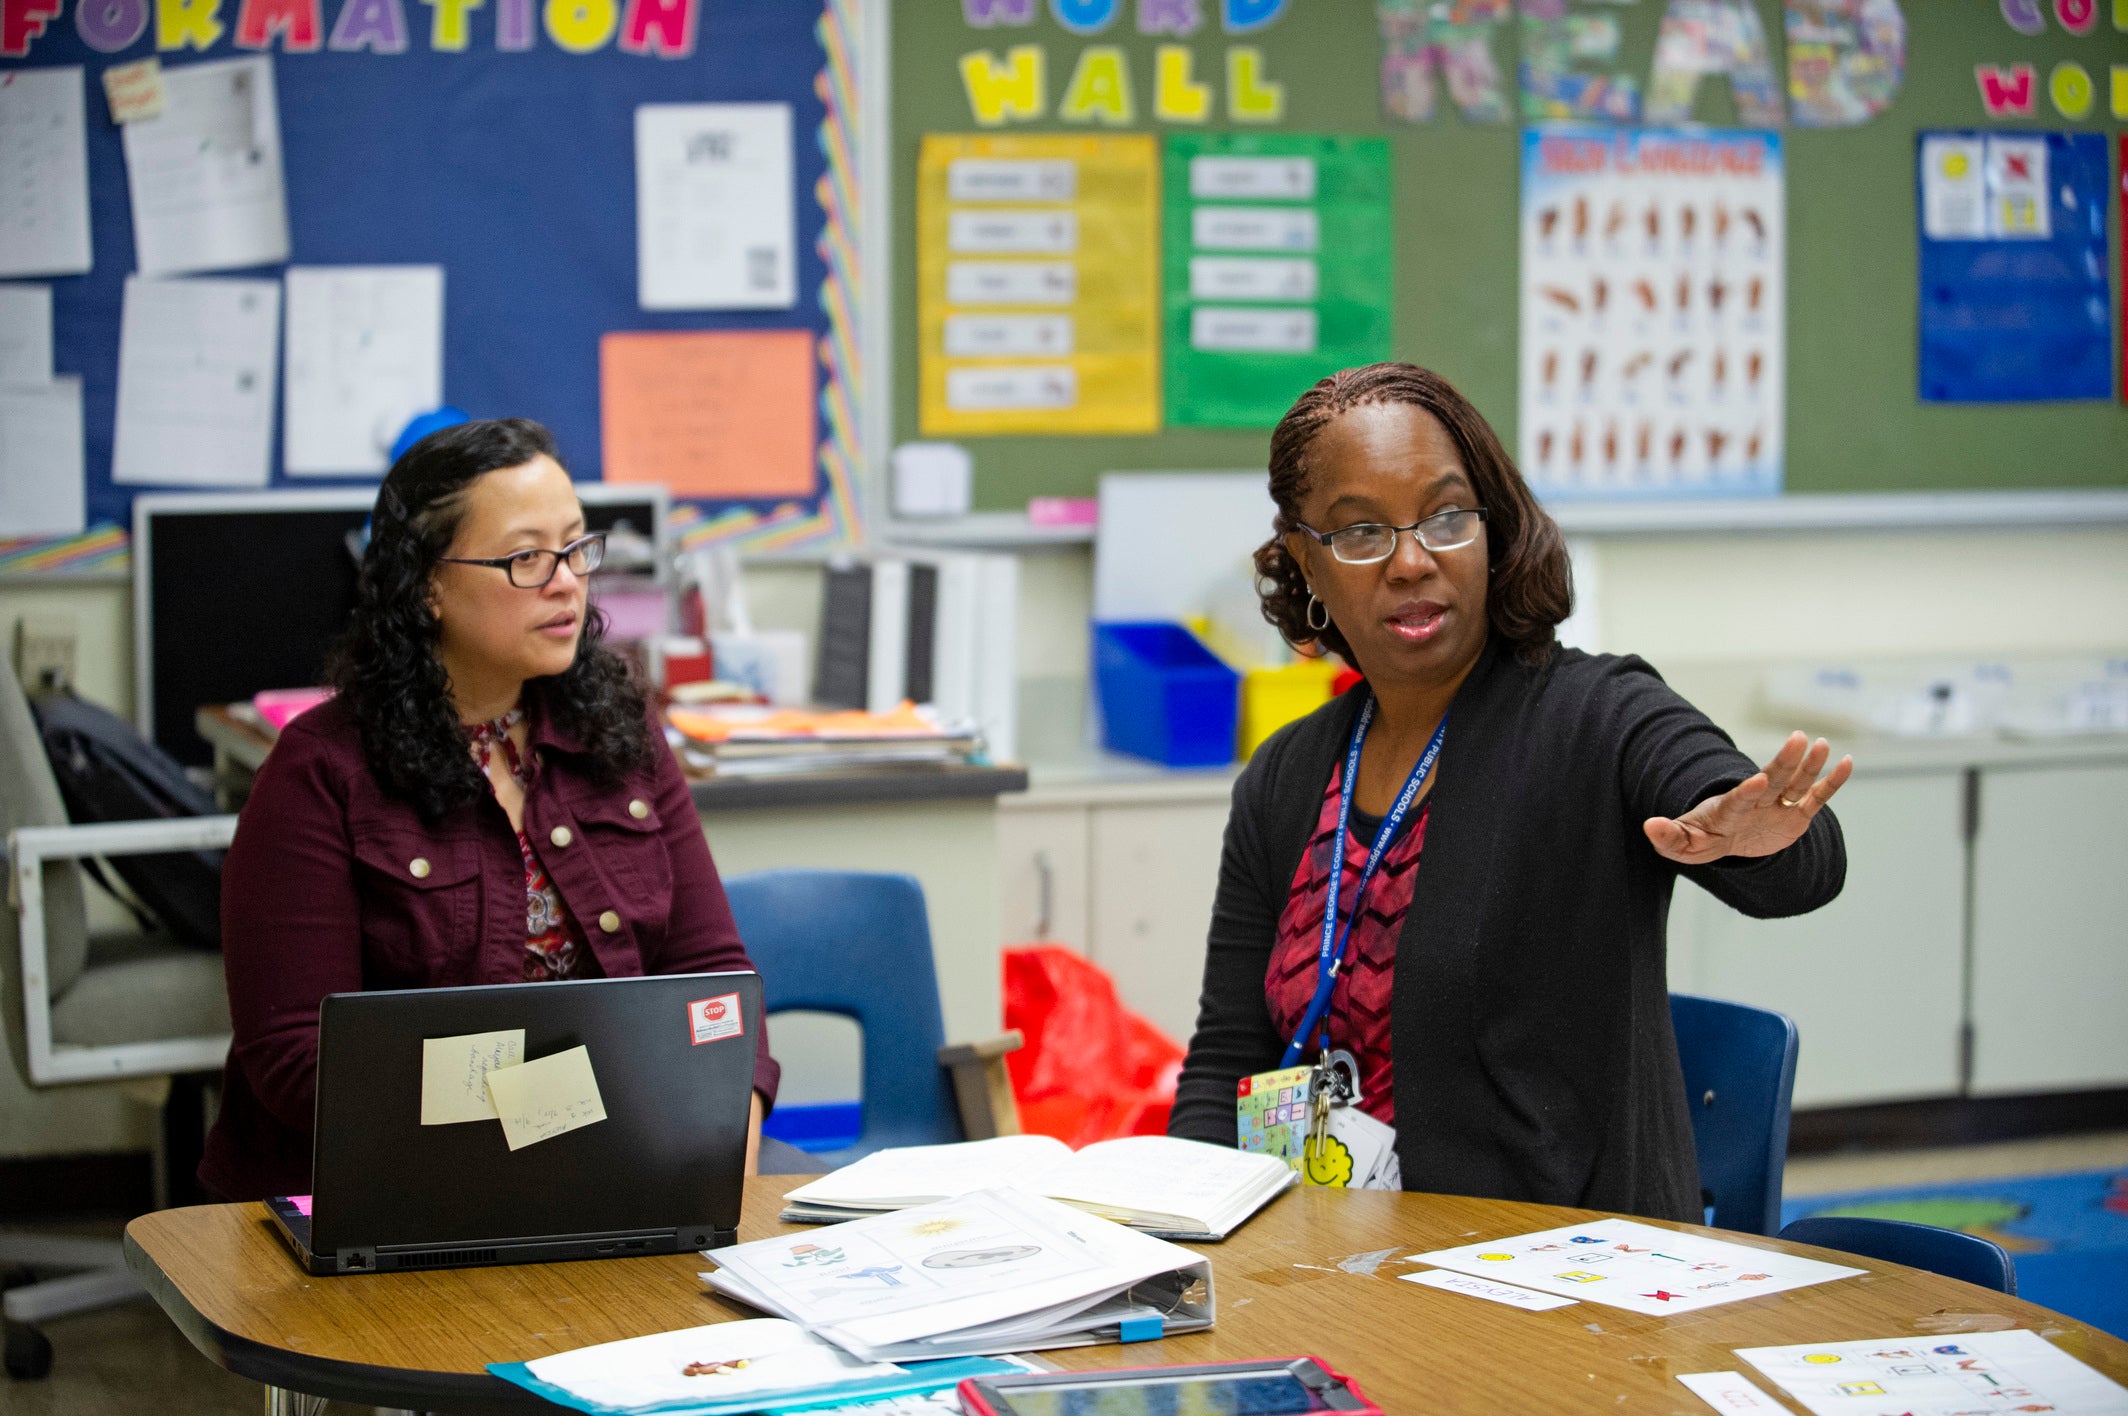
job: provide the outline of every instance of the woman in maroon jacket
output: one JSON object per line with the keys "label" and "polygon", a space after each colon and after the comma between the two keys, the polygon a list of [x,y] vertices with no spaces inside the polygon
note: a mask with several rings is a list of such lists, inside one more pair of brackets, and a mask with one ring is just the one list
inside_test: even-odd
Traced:
{"label": "woman in maroon jacket", "polygon": [[[587,605],[587,578],[602,556],[548,432],[528,420],[465,423],[429,435],[398,460],[379,490],[355,614],[327,672],[337,696],[289,724],[258,776],[223,869],[223,942],[235,1033],[220,1111],[199,1174],[208,1189],[231,1201],[309,1192],[319,1001],[334,992],[750,968],[683,777],[621,660],[600,645],[601,617]],[[779,1073],[759,1027],[748,1171]]]}

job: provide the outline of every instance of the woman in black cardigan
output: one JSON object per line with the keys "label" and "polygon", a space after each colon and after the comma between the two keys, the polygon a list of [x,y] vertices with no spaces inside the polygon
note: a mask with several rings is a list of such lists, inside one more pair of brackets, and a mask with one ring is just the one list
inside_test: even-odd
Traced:
{"label": "woman in black cardigan", "polygon": [[[1639,658],[1584,655],[1553,642],[1572,600],[1564,542],[1479,413],[1442,379],[1412,365],[1380,364],[1328,377],[1302,396],[1273,433],[1269,462],[1276,534],[1255,554],[1266,618],[1295,643],[1316,642],[1362,669],[1366,682],[1269,739],[1237,781],[1223,852],[1198,1021],[1172,1113],[1171,1134],[1235,1145],[1237,1083],[1280,1065],[1297,1039],[1312,1063],[1324,1042],[1357,1055],[1364,1112],[1392,1126],[1403,1188],[1582,1206],[1694,1222],[1704,1213],[1667,998],[1664,924],[1679,873],[1754,918],[1800,914],[1834,899],[1844,879],[1844,844],[1827,802],[1852,770],[1798,732],[1762,770]],[[1324,900],[1340,808],[1349,813],[1336,919],[1345,921],[1382,818],[1395,817],[1357,922],[1330,942],[1338,960],[1322,1025],[1299,1037],[1322,978]],[[1344,801],[1343,778],[1361,716],[1355,791]]]}

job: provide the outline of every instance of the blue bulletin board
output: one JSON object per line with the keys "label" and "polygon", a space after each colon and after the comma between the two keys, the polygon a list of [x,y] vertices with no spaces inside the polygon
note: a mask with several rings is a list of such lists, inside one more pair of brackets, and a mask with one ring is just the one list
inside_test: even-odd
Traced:
{"label": "blue bulletin board", "polygon": [[2103,133],[1919,132],[1916,142],[1919,255],[1919,395],[1927,403],[1985,403],[2108,400],[2112,395],[2112,325],[2108,246],[2109,156]]}
{"label": "blue bulletin board", "polygon": [[[775,501],[694,505],[678,517],[689,540],[731,536],[760,549],[856,534],[850,279],[848,121],[854,109],[848,48],[854,23],[846,0],[189,0],[6,0],[8,37],[27,50],[0,67],[85,66],[93,267],[86,275],[45,278],[54,291],[54,370],[83,379],[87,521],[127,523],[135,487],[111,482],[122,289],[136,264],[124,156],[99,80],[105,67],[156,55],[165,67],[261,52],[271,54],[278,96],[292,265],[428,264],[444,267],[443,398],[478,417],[528,415],[549,425],[579,479],[600,476],[600,337],[612,331],[803,329],[817,340],[820,456],[812,495]],[[797,301],[789,310],[654,312],[638,308],[634,111],[640,103],[779,102],[792,105]],[[213,10],[220,33],[210,45],[159,50],[165,12]],[[287,477],[275,428],[271,487],[330,487],[331,479]],[[646,44],[637,8],[672,21]],[[687,19],[687,53],[655,41]],[[367,30],[360,51],[335,51],[333,37]],[[123,38],[137,17],[139,33],[111,53],[90,45]],[[347,7],[363,12],[367,26],[344,23]],[[275,267],[215,275],[279,276]],[[451,48],[451,24],[463,25],[462,48]]]}

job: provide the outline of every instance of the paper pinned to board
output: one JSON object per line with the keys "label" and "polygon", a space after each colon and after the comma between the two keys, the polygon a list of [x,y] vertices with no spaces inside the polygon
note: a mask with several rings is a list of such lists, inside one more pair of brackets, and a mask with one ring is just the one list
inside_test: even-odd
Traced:
{"label": "paper pinned to board", "polygon": [[423,1039],[421,1125],[430,1126],[498,1119],[498,1112],[486,1084],[487,1075],[496,1070],[520,1066],[524,1060],[525,1034],[522,1028]]}
{"label": "paper pinned to board", "polygon": [[791,106],[783,103],[641,104],[635,112],[639,305],[648,310],[788,308],[796,304],[794,171]]}
{"label": "paper pinned to board", "polygon": [[287,307],[285,369],[284,466],[289,475],[340,475],[385,472],[390,448],[410,419],[442,403],[443,271],[439,265],[380,266],[290,267],[286,273]]}
{"label": "paper pinned to board", "polygon": [[121,324],[116,424],[112,478],[115,483],[187,486],[265,486],[268,478],[275,397],[281,286],[275,281],[225,279],[155,280],[133,276],[126,280]]}
{"label": "paper pinned to board", "polygon": [[817,483],[814,336],[806,330],[607,333],[600,346],[603,471],[606,482],[663,483],[675,497],[730,499],[811,496]]}
{"label": "paper pinned to board", "polygon": [[484,1078],[511,1152],[605,1120],[606,1114],[587,1046],[579,1046],[520,1065],[489,1070]]}
{"label": "paper pinned to board", "polygon": [[73,535],[84,530],[82,383],[78,377],[66,377],[39,384],[0,386],[0,536]]}
{"label": "paper pinned to board", "polygon": [[252,267],[285,261],[290,253],[278,111],[272,58],[260,55],[170,68],[162,72],[164,104],[161,115],[125,124],[123,134],[138,270],[146,276]]}
{"label": "paper pinned to board", "polygon": [[84,70],[79,65],[0,72],[0,276],[78,274],[92,267],[87,168]]}
{"label": "paper pinned to board", "polygon": [[52,290],[46,285],[12,284],[0,285],[0,385],[48,384],[53,378],[52,342]]}

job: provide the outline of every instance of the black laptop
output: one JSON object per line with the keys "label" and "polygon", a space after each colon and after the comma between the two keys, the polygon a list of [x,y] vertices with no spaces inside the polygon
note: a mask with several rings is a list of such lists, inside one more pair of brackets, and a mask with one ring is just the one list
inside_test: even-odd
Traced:
{"label": "black laptop", "polygon": [[[735,1243],[762,996],[757,973],[732,972],[330,995],[321,1006],[312,1196],[268,1201],[281,1231],[312,1274],[329,1275],[675,1253]],[[512,1151],[499,1120],[422,1125],[425,1041],[519,1028],[525,1063],[585,1047],[606,1117]]]}

